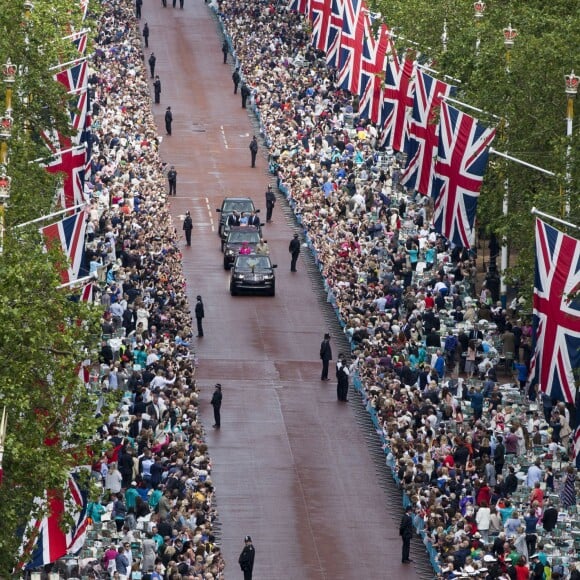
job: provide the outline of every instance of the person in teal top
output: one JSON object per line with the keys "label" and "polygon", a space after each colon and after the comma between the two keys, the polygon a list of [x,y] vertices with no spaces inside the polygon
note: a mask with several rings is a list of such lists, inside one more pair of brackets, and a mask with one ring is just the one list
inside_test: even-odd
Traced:
{"label": "person in teal top", "polygon": [[436,260],[437,253],[435,248],[429,244],[424,250],[424,254],[426,265],[426,270],[430,270],[434,267]]}
{"label": "person in teal top", "polygon": [[150,507],[152,511],[156,511],[156,508],[163,494],[161,490],[157,488],[152,491],[148,501]]}
{"label": "person in teal top", "polygon": [[134,363],[140,365],[141,369],[146,369],[147,353],[144,345],[140,345],[135,348],[133,352]]}
{"label": "person in teal top", "polygon": [[99,502],[89,502],[87,506],[87,517],[91,518],[94,523],[101,523],[102,519],[101,518],[102,514],[106,511],[104,506]]}
{"label": "person in teal top", "polygon": [[161,550],[160,549],[163,545],[164,544],[164,540],[162,536],[158,533],[158,530],[156,526],[152,526],[152,539],[156,542],[157,546],[157,551]]}
{"label": "person in teal top", "polygon": [[409,256],[411,267],[412,270],[415,271],[417,266],[419,251],[418,247],[414,244],[413,245],[407,252]]}
{"label": "person in teal top", "polygon": [[135,509],[136,505],[136,500],[139,495],[139,493],[136,488],[136,482],[132,482],[130,487],[126,490],[125,495],[125,501],[128,512],[131,508]]}

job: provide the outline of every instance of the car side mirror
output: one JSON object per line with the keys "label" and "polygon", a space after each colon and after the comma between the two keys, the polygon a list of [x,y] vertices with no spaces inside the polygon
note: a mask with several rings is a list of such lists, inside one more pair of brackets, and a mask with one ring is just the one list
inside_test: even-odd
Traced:
{"label": "car side mirror", "polygon": [[263,227],[267,225],[264,223],[260,223],[260,227]]}
{"label": "car side mirror", "polygon": [[271,266],[273,269],[278,267],[278,265],[276,264],[272,264],[272,266]]}
{"label": "car side mirror", "polygon": [[260,209],[256,209],[255,212],[256,213],[260,213]]}
{"label": "car side mirror", "polygon": [[220,213],[221,211],[221,209],[220,208],[216,208],[216,212]]}

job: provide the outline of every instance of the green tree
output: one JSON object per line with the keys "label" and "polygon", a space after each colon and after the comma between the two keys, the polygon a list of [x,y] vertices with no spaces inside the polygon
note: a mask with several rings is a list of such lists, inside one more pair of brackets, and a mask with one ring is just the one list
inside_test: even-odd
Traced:
{"label": "green tree", "polygon": [[[489,233],[493,232],[500,238],[505,235],[512,251],[519,258],[510,273],[528,293],[532,289],[534,220],[529,210],[533,207],[560,217],[564,213],[566,194],[570,193],[570,221],[580,222],[580,196],[577,191],[580,180],[580,150],[577,125],[569,144],[566,138],[564,76],[573,69],[580,70],[580,17],[576,5],[562,1],[546,3],[541,1],[513,2],[506,0],[488,0],[483,18],[476,18],[473,3],[460,0],[417,0],[412,3],[399,0],[373,2],[373,9],[381,12],[385,23],[395,31],[397,48],[402,49],[409,45],[409,40],[417,42],[422,53],[431,59],[436,70],[459,80],[458,99],[506,120],[500,124],[492,115],[476,114],[483,124],[500,126],[494,147],[530,163],[554,172],[557,177],[550,177],[526,167],[491,156],[478,207],[478,224]],[[510,24],[518,33],[508,57],[503,32]],[[501,214],[505,183],[509,184],[509,213],[506,218]],[[568,145],[570,145],[570,182],[566,182]],[[447,27],[446,52],[441,41],[444,21]]]}
{"label": "green tree", "polygon": [[6,208],[3,251],[0,257],[0,408],[7,407],[8,426],[4,457],[3,500],[0,504],[0,578],[9,577],[17,561],[21,532],[36,508],[33,500],[51,489],[63,489],[71,468],[90,462],[88,454],[98,422],[95,418],[96,394],[89,391],[78,377],[78,366],[87,358],[96,359],[101,308],[71,299],[71,291],[57,290],[60,283],[58,267],[65,259],[60,249],[45,250],[36,225],[20,228],[13,227],[49,213],[53,207],[55,187],[59,179],[49,174],[34,160],[47,157],[49,151],[40,138],[41,131],[59,130],[61,134],[69,135],[71,95],[53,78],[56,65],[79,57],[70,40],[63,39],[72,29],[81,30],[78,0],[35,0],[33,11],[25,13],[22,1],[7,3],[0,13],[0,62],[10,61],[19,68],[13,86],[0,83],[0,111],[3,115],[7,89],[12,89],[13,134],[8,143],[8,162],[4,170],[12,179],[11,197]]}

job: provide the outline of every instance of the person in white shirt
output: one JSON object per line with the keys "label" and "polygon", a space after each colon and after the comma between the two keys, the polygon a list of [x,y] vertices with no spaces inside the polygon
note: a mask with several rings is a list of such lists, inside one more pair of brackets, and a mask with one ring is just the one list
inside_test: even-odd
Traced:
{"label": "person in white shirt", "polygon": [[117,464],[114,462],[110,464],[110,467],[105,479],[105,489],[109,490],[112,494],[116,494],[120,493],[122,486],[122,476],[117,468]]}
{"label": "person in white shirt", "polygon": [[529,467],[527,475],[526,484],[528,487],[533,488],[536,482],[540,482],[543,481],[543,472],[541,468],[541,463],[540,459],[537,459],[534,464]]}

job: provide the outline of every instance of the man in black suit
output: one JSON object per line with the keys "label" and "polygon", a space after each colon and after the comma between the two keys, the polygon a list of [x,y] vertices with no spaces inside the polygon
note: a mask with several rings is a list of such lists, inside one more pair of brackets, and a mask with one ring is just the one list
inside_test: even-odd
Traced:
{"label": "man in black suit", "polygon": [[142,429],[147,429],[150,425],[149,421],[143,419],[141,413],[138,413],[133,421],[130,425],[129,430],[129,436],[133,438],[137,438],[140,433]]}
{"label": "man in black suit", "polygon": [[322,366],[321,381],[329,381],[328,375],[329,365],[330,360],[332,360],[332,350],[330,344],[330,334],[326,333],[322,342],[320,346],[320,358],[322,361]]}
{"label": "man in black suit", "polygon": [[248,225],[250,226],[259,227],[260,225],[260,219],[258,215],[253,210],[248,218]]}
{"label": "man in black suit", "polygon": [[412,513],[412,506],[408,505],[402,518],[399,529],[399,534],[401,537],[403,542],[402,551],[402,563],[407,563],[411,562],[410,555],[410,546],[413,535],[413,521],[411,513]]}
{"label": "man in black suit", "polygon": [[470,331],[468,336],[469,340],[483,340],[483,334],[481,330],[480,331],[477,324],[475,324],[473,329]]}

